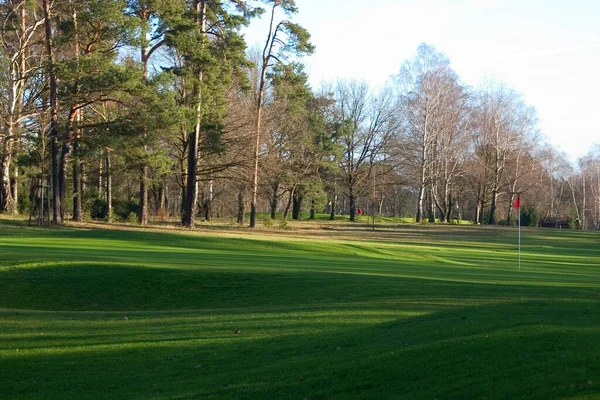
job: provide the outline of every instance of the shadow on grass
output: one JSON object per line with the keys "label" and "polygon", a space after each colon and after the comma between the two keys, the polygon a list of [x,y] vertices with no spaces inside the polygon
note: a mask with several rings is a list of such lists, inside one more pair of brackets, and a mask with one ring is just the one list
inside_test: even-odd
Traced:
{"label": "shadow on grass", "polygon": [[[263,309],[268,306],[279,309],[294,308],[297,304],[320,306],[357,303],[372,304],[377,308],[393,308],[400,304],[426,304],[432,297],[441,305],[445,299],[451,307],[463,301],[515,301],[521,299],[561,300],[568,290],[558,287],[544,287],[470,283],[371,275],[336,273],[321,271],[215,269],[210,267],[194,269],[177,269],[101,263],[46,263],[32,267],[12,267],[0,269],[0,307],[11,309],[61,311],[144,311],[239,308],[248,309]],[[572,293],[589,294],[590,299],[599,300],[598,291],[594,288],[572,288]]]}
{"label": "shadow on grass", "polygon": [[[253,248],[248,240],[174,235],[170,233],[68,229],[53,230],[18,230],[19,238],[0,248],[13,265],[25,258],[46,260],[35,267],[0,267],[0,355],[0,385],[2,397],[13,399],[107,399],[281,398],[286,399],[435,399],[590,399],[600,397],[600,350],[600,298],[597,288],[558,286],[570,276],[555,275],[555,286],[540,286],[541,274],[510,276],[513,283],[529,282],[529,286],[482,284],[330,272],[407,271],[443,278],[445,273],[435,261],[401,265],[352,255],[335,259],[308,258],[299,251],[283,258],[291,248],[267,242]],[[494,271],[460,267],[452,277],[477,278],[491,281],[501,275]],[[63,248],[44,245],[20,246],[33,235],[65,239]],[[507,260],[500,251],[496,256],[471,254],[471,263],[501,263]],[[157,267],[178,264],[199,264],[199,269]],[[591,277],[582,276],[580,282],[597,281],[597,274]],[[129,263],[158,265],[150,269]],[[593,250],[586,267],[593,268]],[[314,270],[293,272],[294,267]],[[277,271],[278,263],[290,268]],[[272,271],[259,269],[271,265]]]}
{"label": "shadow on grass", "polygon": [[596,344],[600,341],[599,297],[596,290],[488,285],[369,276],[299,273],[196,271],[175,271],[168,269],[87,265],[76,267],[10,268],[1,273],[0,305],[8,310],[0,312],[1,385],[7,398],[109,398],[117,399],[270,398],[315,399],[346,398],[415,398],[490,399],[527,398],[541,399],[600,395],[600,354]]}
{"label": "shadow on grass", "polygon": [[[248,312],[238,310],[169,312],[153,316],[145,313],[131,313],[126,321],[111,313],[79,313],[0,312],[4,327],[30,326],[29,330],[2,339],[0,380],[5,398],[102,399],[187,399],[210,398],[243,399],[352,399],[510,399],[595,398],[600,395],[600,355],[596,345],[600,339],[598,304],[584,299],[571,298],[549,302],[540,300],[448,308],[415,316],[409,315],[383,322],[372,322],[369,318],[391,318],[387,315],[361,314],[362,307],[358,305],[320,310],[300,304],[282,313]],[[336,316],[343,316],[344,323],[336,322]]]}

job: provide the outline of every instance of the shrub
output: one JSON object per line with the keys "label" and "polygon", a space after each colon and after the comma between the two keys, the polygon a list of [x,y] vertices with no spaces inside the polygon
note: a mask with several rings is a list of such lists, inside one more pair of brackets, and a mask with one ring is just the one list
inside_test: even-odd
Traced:
{"label": "shrub", "polygon": [[128,200],[117,200],[112,202],[114,215],[118,217],[122,220],[127,220],[132,212],[137,215],[139,210],[139,206],[136,202]]}
{"label": "shrub", "polygon": [[521,226],[526,226],[535,227],[539,225],[540,216],[538,210],[534,207],[525,207],[521,212]]}
{"label": "shrub", "polygon": [[89,223],[93,222],[94,218],[91,215],[91,214],[89,210],[84,210],[83,213],[83,222]]}
{"label": "shrub", "polygon": [[272,227],[274,222],[273,223],[273,219],[269,217],[268,217],[263,220],[264,227]]}
{"label": "shrub", "polygon": [[92,202],[90,212],[91,218],[96,219],[102,219],[106,218],[107,212],[108,206],[107,208],[107,203],[105,200],[101,199],[96,199]]}
{"label": "shrub", "polygon": [[137,225],[138,223],[138,218],[137,213],[132,212],[127,216],[126,221],[126,222],[133,225]]}
{"label": "shrub", "polygon": [[580,229],[581,229],[581,224],[579,219],[578,218],[574,218],[569,216],[567,219],[569,227],[569,229],[575,229],[573,230]]}
{"label": "shrub", "polygon": [[31,200],[29,196],[19,196],[18,199],[17,209],[20,214],[29,214],[31,206]]}

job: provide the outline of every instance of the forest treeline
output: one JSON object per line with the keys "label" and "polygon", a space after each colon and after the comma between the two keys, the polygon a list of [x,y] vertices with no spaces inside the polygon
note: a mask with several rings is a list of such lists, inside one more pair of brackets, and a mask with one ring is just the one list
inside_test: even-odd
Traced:
{"label": "forest treeline", "polygon": [[[145,225],[153,218],[178,218],[186,228],[215,216],[236,218],[238,223],[256,225],[258,212],[297,220],[304,211],[314,218],[317,213],[344,214],[354,221],[359,208],[370,215],[413,217],[418,222],[468,220],[484,224],[515,224],[514,200],[520,195],[524,223],[534,225],[546,220],[583,229],[600,229],[600,147],[594,147],[574,165],[561,151],[547,144],[538,129],[535,109],[525,103],[521,95],[500,82],[491,81],[477,88],[464,85],[445,55],[427,44],[420,45],[413,58],[404,62],[384,89],[375,90],[363,81],[340,80],[312,89],[301,61],[315,51],[308,32],[292,20],[298,10],[293,0],[0,0],[0,42],[0,213],[40,215],[41,206],[54,223],[90,218],[133,219]],[[269,22],[261,47],[248,49],[241,31],[251,19],[261,16]]]}

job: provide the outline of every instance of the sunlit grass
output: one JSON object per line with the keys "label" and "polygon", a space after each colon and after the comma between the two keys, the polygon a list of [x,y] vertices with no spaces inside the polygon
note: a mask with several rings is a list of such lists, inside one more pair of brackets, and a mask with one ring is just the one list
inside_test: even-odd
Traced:
{"label": "sunlit grass", "polygon": [[68,227],[59,229],[28,228],[20,222],[0,219],[0,391],[4,399],[64,398],[159,399],[237,398],[344,399],[352,398],[455,399],[591,399],[600,397],[600,245],[600,235],[593,232],[524,230],[521,271],[517,264],[516,232],[511,229],[452,226],[445,227],[381,224],[374,232],[362,224],[295,225],[288,231],[261,229],[204,230],[194,233],[152,229],[118,230]]}

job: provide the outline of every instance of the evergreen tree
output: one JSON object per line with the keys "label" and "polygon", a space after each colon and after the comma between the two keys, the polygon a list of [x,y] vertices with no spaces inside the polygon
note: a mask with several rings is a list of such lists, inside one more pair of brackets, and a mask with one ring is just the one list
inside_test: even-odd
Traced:
{"label": "evergreen tree", "polygon": [[233,81],[233,76],[241,74],[241,67],[248,65],[245,56],[245,43],[239,32],[240,27],[247,23],[248,18],[260,11],[249,9],[244,1],[219,1],[195,0],[171,38],[174,46],[184,59],[183,67],[177,72],[185,77],[186,85],[192,87],[186,100],[186,105],[190,111],[187,125],[189,134],[187,142],[187,173],[185,199],[182,218],[182,224],[187,227],[193,227],[197,205],[198,189],[197,166],[198,168],[199,144],[202,133],[211,132],[211,135],[219,136],[222,129],[227,102],[226,94]]}
{"label": "evergreen tree", "polygon": [[269,29],[262,54],[256,97],[256,125],[254,151],[254,166],[252,182],[252,193],[250,223],[250,227],[254,228],[256,224],[256,208],[259,178],[259,151],[263,126],[262,116],[268,70],[275,65],[282,63],[289,62],[289,58],[314,52],[314,47],[310,41],[310,34],[303,27],[288,20],[283,20],[275,24],[276,11],[281,8],[285,14],[289,16],[299,12],[293,0],[270,0],[266,2],[271,6]]}

